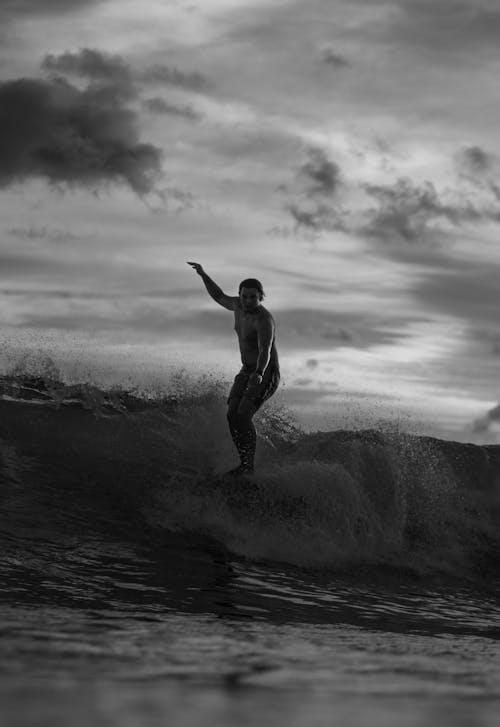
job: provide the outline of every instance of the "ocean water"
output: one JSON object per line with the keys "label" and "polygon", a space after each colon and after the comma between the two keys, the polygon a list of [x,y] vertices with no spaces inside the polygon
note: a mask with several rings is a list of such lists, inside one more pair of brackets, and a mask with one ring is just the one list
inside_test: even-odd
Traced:
{"label": "ocean water", "polygon": [[259,416],[258,466],[254,477],[230,482],[219,475],[236,461],[226,429],[224,397],[218,389],[184,387],[175,394],[154,397],[18,375],[0,381],[0,546],[0,717],[4,725],[283,725],[498,725],[500,708],[500,447],[457,444],[386,429],[303,433],[283,413],[269,407]]}

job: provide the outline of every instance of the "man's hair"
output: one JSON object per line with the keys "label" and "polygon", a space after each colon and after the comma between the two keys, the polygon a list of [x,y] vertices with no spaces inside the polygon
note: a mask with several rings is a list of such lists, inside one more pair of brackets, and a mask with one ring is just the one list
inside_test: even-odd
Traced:
{"label": "man's hair", "polygon": [[249,278],[242,281],[239,285],[238,293],[241,293],[242,288],[253,288],[257,289],[262,300],[265,296],[262,284],[259,280],[253,278]]}

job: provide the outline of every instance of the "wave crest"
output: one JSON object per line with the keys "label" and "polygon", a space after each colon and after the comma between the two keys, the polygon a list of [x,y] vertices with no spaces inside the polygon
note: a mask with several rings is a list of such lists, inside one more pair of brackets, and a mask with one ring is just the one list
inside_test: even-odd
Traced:
{"label": "wave crest", "polygon": [[256,477],[232,481],[217,474],[232,465],[235,457],[225,418],[225,385],[210,378],[194,382],[181,374],[166,391],[142,392],[120,389],[104,390],[90,384],[66,384],[51,377],[7,376],[0,381],[0,451],[2,480],[8,487],[24,488],[25,499],[50,481],[50,487],[63,493],[69,485],[85,493],[88,517],[93,517],[87,501],[93,495],[96,520],[101,515],[101,494],[110,490],[127,500],[150,524],[189,538],[192,534],[209,536],[241,556],[317,568],[339,568],[365,566],[391,566],[425,572],[472,574],[479,570],[498,573],[500,546],[500,447],[462,444],[388,430],[301,432],[285,409],[269,406],[259,416],[259,439]]}

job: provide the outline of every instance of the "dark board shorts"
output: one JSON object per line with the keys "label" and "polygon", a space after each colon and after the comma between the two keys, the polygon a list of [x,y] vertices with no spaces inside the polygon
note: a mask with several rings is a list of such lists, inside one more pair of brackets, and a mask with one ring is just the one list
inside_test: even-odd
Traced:
{"label": "dark board shorts", "polygon": [[279,385],[280,379],[280,372],[279,368],[276,364],[270,363],[265,370],[261,384],[249,386],[249,377],[255,371],[254,367],[248,368],[244,366],[236,376],[228,397],[227,402],[229,405],[231,399],[235,399],[240,400],[244,397],[253,401],[256,410],[260,408],[264,402],[272,396],[276,391]]}

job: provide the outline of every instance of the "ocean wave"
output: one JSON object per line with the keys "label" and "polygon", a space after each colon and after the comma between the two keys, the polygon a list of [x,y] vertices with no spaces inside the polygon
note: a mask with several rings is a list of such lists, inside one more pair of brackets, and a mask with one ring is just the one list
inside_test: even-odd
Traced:
{"label": "ocean wave", "polygon": [[[205,536],[243,558],[286,563],[307,568],[335,569],[387,566],[425,573],[489,577],[498,573],[500,549],[500,447],[470,445],[411,435],[392,429],[303,433],[284,410],[270,406],[258,415],[259,438],[256,476],[232,481],[220,475],[236,459],[225,421],[225,394],[215,382],[177,381],[167,392],[148,393],[118,389],[104,390],[90,384],[66,384],[53,378],[12,375],[0,380],[0,469],[5,503],[22,500],[24,513],[35,507],[49,540],[54,521],[44,515],[51,503],[70,490],[73,496],[58,520],[70,519],[71,527],[84,529],[103,521],[108,528],[117,516],[117,502],[126,503],[150,529],[179,534],[180,538]],[[9,536],[25,537],[26,531],[11,518]]]}

